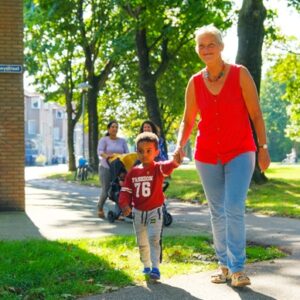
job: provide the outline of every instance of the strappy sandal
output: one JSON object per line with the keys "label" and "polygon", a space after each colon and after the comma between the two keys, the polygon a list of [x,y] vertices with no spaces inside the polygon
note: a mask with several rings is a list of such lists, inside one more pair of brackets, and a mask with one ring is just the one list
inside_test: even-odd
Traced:
{"label": "strappy sandal", "polygon": [[231,286],[236,287],[241,287],[249,285],[251,285],[251,281],[250,281],[249,277],[246,276],[245,272],[236,272],[232,274],[231,279]]}
{"label": "strappy sandal", "polygon": [[214,283],[226,283],[230,278],[229,273],[229,269],[226,267],[220,266],[217,272],[211,276],[211,282]]}

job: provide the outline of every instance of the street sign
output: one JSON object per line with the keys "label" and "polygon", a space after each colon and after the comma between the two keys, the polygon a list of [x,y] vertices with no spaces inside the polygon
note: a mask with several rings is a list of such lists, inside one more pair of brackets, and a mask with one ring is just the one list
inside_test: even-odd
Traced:
{"label": "street sign", "polygon": [[23,70],[22,65],[12,65],[4,64],[0,64],[0,73],[22,73]]}

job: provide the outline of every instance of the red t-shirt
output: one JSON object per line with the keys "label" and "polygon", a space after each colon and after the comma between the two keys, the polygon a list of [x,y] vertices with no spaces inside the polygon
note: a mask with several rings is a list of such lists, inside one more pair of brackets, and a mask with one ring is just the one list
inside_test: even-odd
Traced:
{"label": "red t-shirt", "polygon": [[162,188],[164,178],[172,173],[173,169],[177,167],[172,161],[161,161],[159,162],[154,162],[150,166],[145,167],[141,164],[132,168],[126,176],[124,184],[121,189],[119,197],[119,206],[123,208],[130,205],[141,211],[148,211],[158,207],[162,206],[164,200],[164,196]]}
{"label": "red t-shirt", "polygon": [[195,148],[195,159],[202,162],[215,164],[219,161],[224,164],[240,154],[249,151],[256,151],[256,147],[253,136],[248,113],[242,93],[240,85],[240,65],[231,65],[228,75],[222,89],[217,95],[213,95],[206,86],[201,72],[194,75],[194,82],[196,102],[201,115],[201,119],[198,124],[198,133]]}

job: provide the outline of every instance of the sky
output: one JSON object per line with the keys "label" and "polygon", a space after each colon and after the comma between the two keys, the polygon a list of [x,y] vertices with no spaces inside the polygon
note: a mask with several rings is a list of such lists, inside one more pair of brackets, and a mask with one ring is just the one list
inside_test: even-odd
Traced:
{"label": "sky", "polygon": [[[300,41],[300,33],[299,29],[300,21],[300,14],[296,12],[294,8],[288,8],[286,0],[266,0],[264,4],[266,8],[277,9],[278,11],[278,19],[276,19],[276,25],[279,27],[283,34],[291,36],[296,36]],[[237,28],[236,23],[226,34],[224,37],[224,41],[225,47],[223,52],[223,56],[227,62],[234,63],[236,57],[238,45]],[[237,0],[235,1],[237,9],[240,9],[242,5],[242,0]],[[295,26],[296,23],[299,26]]]}

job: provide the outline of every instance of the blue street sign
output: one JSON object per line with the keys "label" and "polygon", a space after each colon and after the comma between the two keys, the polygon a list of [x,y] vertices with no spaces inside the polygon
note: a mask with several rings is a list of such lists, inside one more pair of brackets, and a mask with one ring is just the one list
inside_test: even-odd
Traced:
{"label": "blue street sign", "polygon": [[4,64],[0,64],[0,73],[22,73],[23,70],[22,65],[12,65]]}

